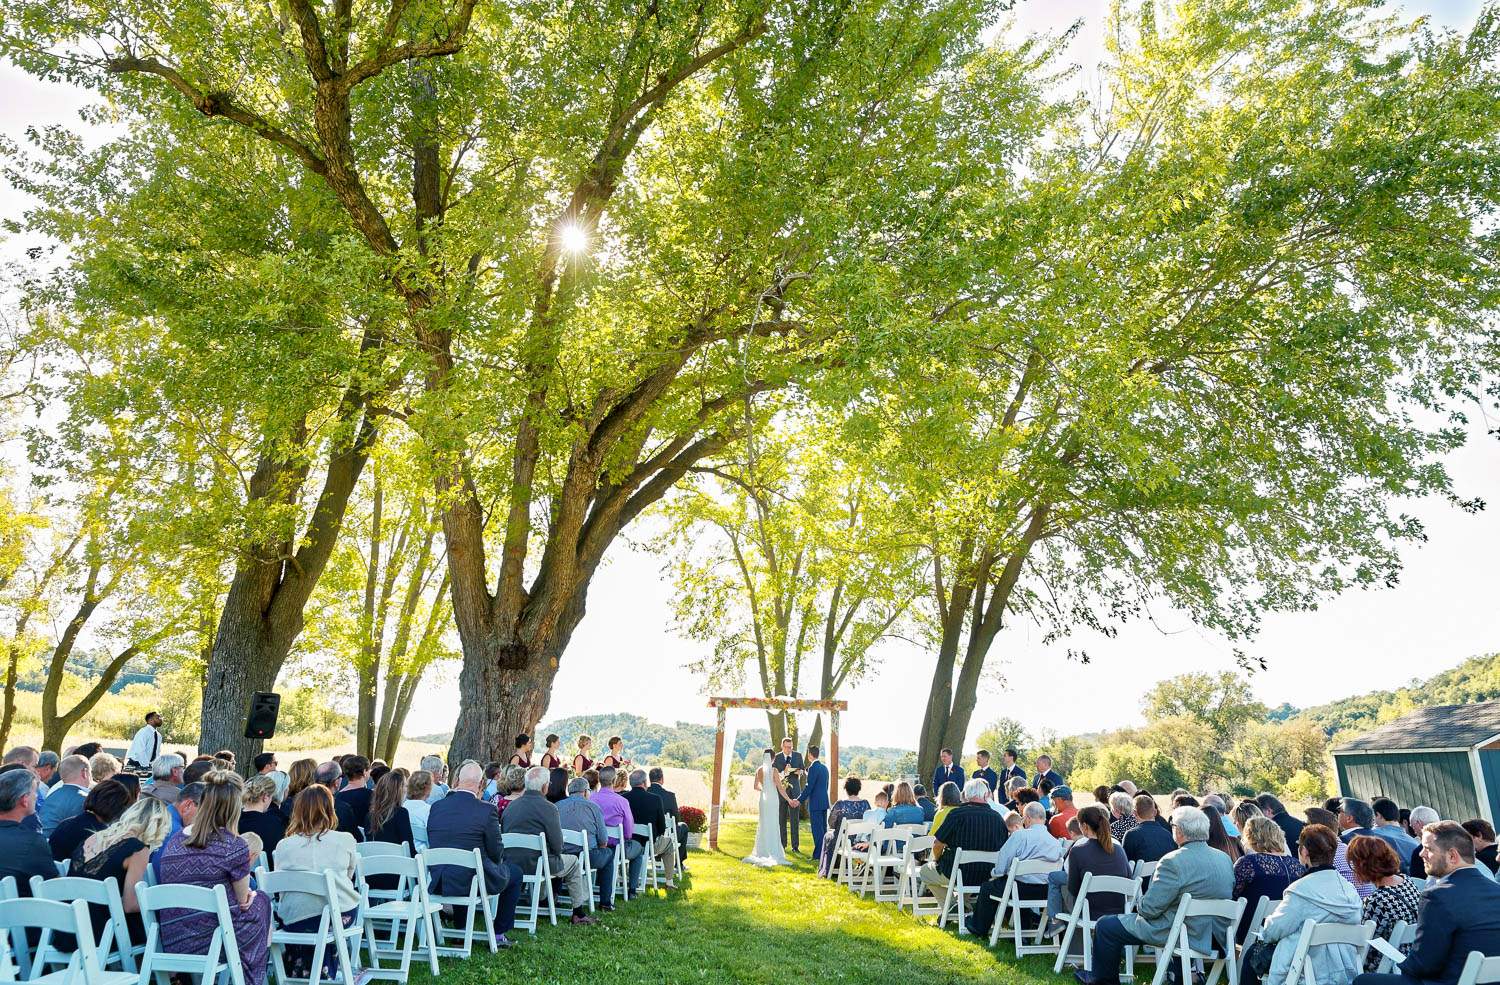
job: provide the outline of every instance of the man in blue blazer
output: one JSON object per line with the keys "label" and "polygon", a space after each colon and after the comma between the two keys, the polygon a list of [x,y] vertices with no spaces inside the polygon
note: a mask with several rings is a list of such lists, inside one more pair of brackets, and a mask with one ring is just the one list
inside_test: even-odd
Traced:
{"label": "man in blue blazer", "polygon": [[[487,892],[499,900],[496,918],[496,943],[504,948],[512,944],[505,935],[513,929],[524,874],[518,866],[503,860],[500,829],[496,809],[479,798],[484,779],[482,766],[470,760],[460,767],[453,788],[445,798],[431,807],[427,827],[430,848],[480,849]],[[454,896],[468,895],[472,870],[449,865],[436,865],[431,870],[432,891],[437,895]]]}
{"label": "man in blue blazer", "polygon": [[805,755],[806,784],[801,796],[801,801],[808,809],[814,850],[812,856],[815,862],[820,862],[827,825],[827,815],[830,808],[829,791],[829,773],[827,767],[819,760],[820,751],[817,746],[809,746]]}
{"label": "man in blue blazer", "polygon": [[941,790],[943,783],[952,782],[962,791],[966,777],[962,767],[954,763],[952,749],[943,747],[940,751],[940,763],[933,773],[931,789],[935,793]]}
{"label": "man in blue blazer", "polygon": [[1486,956],[1500,956],[1500,885],[1476,870],[1472,837],[1457,822],[1446,820],[1424,826],[1421,853],[1429,877],[1435,880],[1424,889],[1415,942],[1396,974],[1363,974],[1354,979],[1354,985],[1452,985],[1457,982],[1470,952],[1478,951]]}
{"label": "man in blue blazer", "polygon": [[89,761],[82,756],[72,755],[62,758],[58,770],[60,781],[38,808],[37,813],[44,836],[50,836],[52,832],[62,821],[81,813],[88,792],[89,776]]}

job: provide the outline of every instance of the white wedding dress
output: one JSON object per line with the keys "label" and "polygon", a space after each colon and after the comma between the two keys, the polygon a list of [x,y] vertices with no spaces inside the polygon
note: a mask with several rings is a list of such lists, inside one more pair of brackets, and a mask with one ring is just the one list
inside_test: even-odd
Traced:
{"label": "white wedding dress", "polygon": [[766,755],[760,770],[761,786],[755,846],[752,854],[742,860],[748,863],[767,868],[790,865],[780,841],[780,796],[770,755]]}

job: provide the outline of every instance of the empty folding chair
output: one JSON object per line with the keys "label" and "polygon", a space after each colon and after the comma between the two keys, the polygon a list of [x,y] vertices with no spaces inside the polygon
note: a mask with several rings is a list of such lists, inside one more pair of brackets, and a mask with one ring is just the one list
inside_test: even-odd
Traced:
{"label": "empty folding chair", "polygon": [[544,896],[550,923],[556,926],[556,901],[553,893],[551,868],[544,836],[540,834],[502,833],[502,848],[535,851],[538,859],[530,872],[523,870],[523,893],[528,900],[517,908],[516,926],[535,935],[538,925]]}
{"label": "empty folding chair", "polygon": [[[225,886],[219,884],[211,888],[178,884],[148,886],[143,882],[137,884],[136,892],[147,931],[147,940],[141,963],[140,982],[150,982],[154,977],[177,973],[197,975],[204,982],[211,982],[226,974],[232,985],[246,985]],[[170,909],[194,911],[214,915],[216,924],[204,954],[182,954],[164,951],[161,942],[160,912]]]}
{"label": "empty folding chair", "polygon": [[908,839],[904,845],[899,887],[898,911],[910,905],[913,917],[934,916],[940,914],[941,902],[933,895],[923,895],[927,884],[921,879],[922,858],[931,851],[935,843],[935,838],[929,834]]}
{"label": "empty folding chair", "polygon": [[[1179,961],[1185,981],[1191,981],[1193,961],[1202,961],[1208,969],[1207,985],[1216,983],[1221,973],[1226,973],[1230,985],[1238,985],[1239,977],[1234,952],[1234,939],[1245,908],[1245,900],[1195,900],[1188,894],[1183,894],[1167,938],[1158,953],[1156,972],[1151,985],[1163,985],[1167,978],[1172,960]],[[1210,918],[1216,923],[1209,947],[1201,951],[1194,948],[1188,936],[1187,921],[1196,917]]]}
{"label": "empty folding chair", "polygon": [[[1072,910],[1059,916],[1065,927],[1054,966],[1054,974],[1060,974],[1068,957],[1075,934],[1082,932],[1082,968],[1092,968],[1092,939],[1098,920],[1094,915],[1090,900],[1106,894],[1122,896],[1124,900],[1124,913],[1131,913],[1140,894],[1140,882],[1133,878],[1084,873]],[[1126,978],[1134,979],[1133,954],[1126,953]]]}
{"label": "empty folding chair", "polygon": [[[362,858],[359,863],[362,874],[360,914],[364,929],[363,939],[368,959],[368,977],[404,982],[408,979],[413,953],[420,942],[433,977],[438,975],[438,959],[436,927],[440,906],[431,902],[428,889],[429,881],[425,860],[421,857],[384,854]],[[372,901],[368,881],[369,876],[388,876],[396,878],[398,884],[393,896],[380,901]],[[382,968],[381,959],[399,960],[399,968]],[[381,929],[387,930],[389,936],[383,941],[378,934]]]}
{"label": "empty folding chair", "polygon": [[[490,950],[496,952],[494,916],[499,902],[489,895],[485,881],[482,855],[479,849],[429,848],[420,853],[429,872],[436,873],[440,865],[466,870],[471,873],[466,893],[450,895],[429,893],[429,900],[440,908],[445,905],[465,909],[465,922],[463,928],[447,928],[438,920],[435,925],[438,953],[443,956],[468,958],[471,954],[475,931],[475,914],[477,909],[483,918]],[[446,942],[456,937],[462,938],[462,946],[452,946]]]}
{"label": "empty folding chair", "polygon": [[[133,972],[102,970],[95,944],[88,904],[82,900],[67,902],[43,899],[14,898],[0,901],[0,927],[9,931],[9,945],[1,965],[10,972],[12,954],[17,958],[22,980],[50,985],[135,985],[141,979]],[[72,935],[75,950],[64,955],[53,944],[55,935]],[[49,973],[45,971],[47,955],[65,956],[64,968]],[[30,948],[27,934],[32,931],[39,931],[35,951]]]}
{"label": "empty folding chair", "polygon": [[117,963],[124,972],[137,972],[136,957],[145,951],[144,942],[135,945],[130,938],[123,902],[116,880],[73,877],[62,877],[44,880],[37,875],[31,878],[32,897],[63,902],[78,900],[105,908],[109,914],[109,920],[102,929],[96,945],[101,967],[106,969]]}

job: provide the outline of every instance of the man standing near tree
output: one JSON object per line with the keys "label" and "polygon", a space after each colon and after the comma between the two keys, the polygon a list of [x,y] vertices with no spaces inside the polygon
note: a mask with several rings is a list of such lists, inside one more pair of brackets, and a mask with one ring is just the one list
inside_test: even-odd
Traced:
{"label": "man standing near tree", "polygon": [[802,755],[794,750],[792,738],[788,737],[781,740],[781,750],[773,759],[773,768],[782,776],[787,798],[780,801],[780,835],[783,848],[789,847],[792,852],[800,852],[800,807],[791,807],[791,801],[798,801],[801,793],[800,775],[806,766]]}
{"label": "man standing near tree", "polygon": [[940,763],[933,773],[931,788],[934,791],[940,791],[944,783],[952,782],[962,791],[965,781],[965,773],[962,767],[954,763],[953,751],[949,748],[942,748],[940,752]]}
{"label": "man standing near tree", "polygon": [[162,719],[158,712],[152,711],[145,716],[145,723],[135,734],[126,755],[126,769],[139,774],[147,773],[160,753],[161,747],[161,731]]}

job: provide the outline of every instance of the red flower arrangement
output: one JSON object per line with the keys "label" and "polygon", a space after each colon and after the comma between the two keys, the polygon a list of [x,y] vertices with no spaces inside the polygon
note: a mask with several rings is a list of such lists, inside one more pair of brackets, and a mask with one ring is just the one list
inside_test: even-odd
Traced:
{"label": "red flower arrangement", "polygon": [[707,824],[707,815],[700,809],[689,806],[682,806],[679,810],[678,818],[687,828],[690,833],[700,833],[706,830]]}

